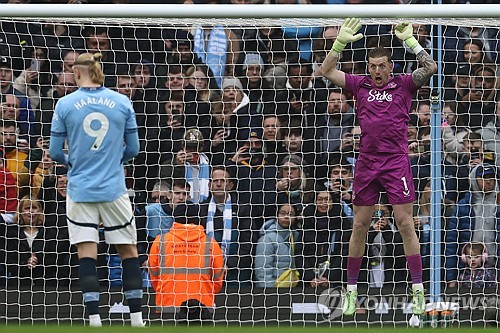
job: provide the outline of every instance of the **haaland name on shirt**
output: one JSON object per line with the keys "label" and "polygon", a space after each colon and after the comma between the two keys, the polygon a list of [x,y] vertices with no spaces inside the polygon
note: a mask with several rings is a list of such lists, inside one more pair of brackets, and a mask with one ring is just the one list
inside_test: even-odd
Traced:
{"label": "haaland name on shirt", "polygon": [[83,98],[78,101],[74,103],[74,107],[78,110],[87,105],[93,104],[94,105],[103,105],[108,107],[109,108],[114,108],[116,105],[116,103],[108,98],[104,98],[100,97],[101,98],[91,97],[86,97],[88,98],[84,99]]}

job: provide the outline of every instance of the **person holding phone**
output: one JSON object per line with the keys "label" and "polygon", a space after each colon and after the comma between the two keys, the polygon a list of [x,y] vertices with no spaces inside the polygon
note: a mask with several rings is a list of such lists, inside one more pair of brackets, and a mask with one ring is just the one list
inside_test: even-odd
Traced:
{"label": "person holding phone", "polygon": [[168,179],[172,181],[178,179],[186,179],[190,187],[190,198],[193,203],[199,203],[205,200],[209,196],[210,164],[208,157],[203,151],[204,147],[204,139],[202,133],[197,129],[192,128],[186,131],[183,138],[182,144],[182,148],[177,152],[172,160],[166,162],[160,166],[160,177]]}
{"label": "person holding phone", "polygon": [[53,77],[51,73],[50,65],[47,59],[47,49],[40,47],[34,47],[31,61],[28,63],[26,69],[14,80],[13,87],[24,95],[25,95],[29,98],[30,104],[33,109],[39,108],[41,100],[41,97],[48,96],[49,91],[52,87]]}

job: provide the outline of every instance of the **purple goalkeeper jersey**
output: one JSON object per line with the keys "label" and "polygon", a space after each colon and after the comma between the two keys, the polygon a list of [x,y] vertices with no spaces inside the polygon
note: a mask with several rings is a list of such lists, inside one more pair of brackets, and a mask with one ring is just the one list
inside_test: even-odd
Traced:
{"label": "purple goalkeeper jersey", "polygon": [[412,97],[418,88],[413,81],[411,74],[407,75],[401,75],[390,78],[388,83],[383,88],[376,88],[370,76],[364,76],[345,74],[346,89],[353,94],[356,101],[356,113],[360,124],[361,130],[360,153],[408,153],[408,127],[412,102]]}

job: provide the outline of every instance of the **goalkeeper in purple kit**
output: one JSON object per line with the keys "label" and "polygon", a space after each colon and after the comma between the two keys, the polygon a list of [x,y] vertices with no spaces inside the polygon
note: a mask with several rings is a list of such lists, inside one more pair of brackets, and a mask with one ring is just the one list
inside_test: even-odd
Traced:
{"label": "goalkeeper in purple kit", "polygon": [[415,193],[408,153],[408,141],[407,134],[413,96],[419,88],[428,82],[437,69],[436,63],[413,36],[412,24],[400,23],[395,28],[395,36],[415,53],[418,61],[421,66],[409,75],[391,76],[393,66],[390,49],[379,47],[370,50],[368,54],[368,66],[369,76],[351,75],[336,69],[340,55],[347,43],[352,43],[364,37],[358,32],[361,28],[360,20],[356,18],[348,18],[343,23],[331,50],[321,67],[321,73],[335,85],[345,89],[354,95],[357,105],[356,112],[361,128],[360,154],[355,166],[353,189],[354,224],[349,246],[349,254],[347,266],[348,283],[342,306],[344,315],[352,315],[356,311],[357,293],[357,282],[365,249],[365,240],[381,190],[385,189],[389,201],[393,207],[394,217],[403,240],[405,252],[412,280],[413,313],[422,314],[425,309],[424,289],[422,283],[422,264],[419,241],[415,232],[412,215]]}

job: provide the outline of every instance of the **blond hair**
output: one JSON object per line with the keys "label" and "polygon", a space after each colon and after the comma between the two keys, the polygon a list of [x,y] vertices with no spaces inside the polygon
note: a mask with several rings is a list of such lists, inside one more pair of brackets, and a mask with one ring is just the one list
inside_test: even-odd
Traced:
{"label": "blond hair", "polygon": [[90,78],[92,82],[100,85],[104,85],[104,75],[101,62],[102,57],[102,53],[84,53],[79,56],[75,62],[74,66],[86,67]]}
{"label": "blond hair", "polygon": [[36,214],[31,214],[32,218],[32,220],[37,220],[41,222],[41,225],[43,225],[44,221],[43,207],[41,203],[36,197],[31,197],[33,196],[26,195],[20,199],[18,205],[17,210],[14,216],[14,222],[19,225],[23,225],[22,226],[26,225],[24,220],[22,216],[22,210],[24,206],[29,205],[30,205],[30,207],[34,206],[38,206],[38,207],[41,211],[35,215]]}

